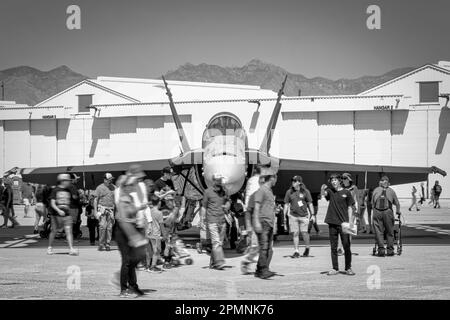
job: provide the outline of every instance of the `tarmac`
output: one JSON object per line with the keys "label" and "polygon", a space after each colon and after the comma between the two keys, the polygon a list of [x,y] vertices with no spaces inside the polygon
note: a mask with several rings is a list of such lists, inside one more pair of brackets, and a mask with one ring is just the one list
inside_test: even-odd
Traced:
{"label": "tarmac", "polygon": [[[261,280],[251,275],[243,275],[240,270],[240,262],[243,256],[230,249],[225,249],[227,269],[221,271],[209,269],[209,255],[199,254],[193,249],[188,249],[194,260],[193,265],[181,265],[158,274],[138,271],[138,285],[147,291],[146,295],[137,299],[185,299],[189,300],[216,299],[236,300],[243,299],[257,300],[328,299],[344,300],[369,299],[450,299],[450,276],[448,270],[450,263],[450,210],[447,203],[440,210],[424,206],[420,212],[404,212],[405,216],[403,253],[399,256],[381,258],[372,256],[373,235],[359,235],[353,238],[352,243],[354,276],[343,275],[329,276],[323,273],[331,269],[331,262],[326,225],[321,224],[321,235],[312,237],[311,257],[294,259],[289,256],[294,252],[289,236],[280,237],[275,244],[271,268],[277,275],[268,280]],[[89,299],[93,300],[118,299],[119,290],[110,284],[110,280],[120,267],[120,255],[115,246],[111,252],[98,252],[96,246],[90,246],[86,238],[76,243],[80,256],[69,256],[65,240],[57,240],[54,246],[56,254],[50,256],[46,255],[47,240],[32,234],[33,218],[23,218],[23,206],[16,206],[16,214],[22,226],[14,229],[0,229],[0,299]],[[326,207],[320,205],[318,222],[322,222]],[[344,257],[339,257],[340,267],[343,272]],[[83,229],[85,238],[88,231]]]}

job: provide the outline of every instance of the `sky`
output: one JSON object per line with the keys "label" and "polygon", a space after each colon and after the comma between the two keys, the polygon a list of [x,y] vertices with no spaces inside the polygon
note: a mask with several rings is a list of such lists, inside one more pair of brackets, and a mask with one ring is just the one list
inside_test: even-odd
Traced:
{"label": "sky", "polygon": [[[396,68],[421,66],[427,63],[436,63],[440,60],[450,60],[450,22],[448,16],[450,9],[450,0],[415,1],[411,0],[258,0],[168,0],[164,1],[142,0],[113,1],[100,0],[0,0],[0,70],[22,65],[26,65],[46,71],[65,64],[75,71],[91,77],[102,75],[132,77],[155,78],[186,63],[198,64],[205,63],[223,66],[241,66],[254,58],[280,66],[293,73],[298,73],[308,77],[321,76],[335,80],[341,78],[354,78],[366,75],[379,75]],[[81,10],[81,30],[68,30],[66,26],[67,15],[66,10],[70,4],[77,4]],[[366,23],[369,15],[366,11],[369,5],[378,5],[381,10],[381,30],[368,30]]]}

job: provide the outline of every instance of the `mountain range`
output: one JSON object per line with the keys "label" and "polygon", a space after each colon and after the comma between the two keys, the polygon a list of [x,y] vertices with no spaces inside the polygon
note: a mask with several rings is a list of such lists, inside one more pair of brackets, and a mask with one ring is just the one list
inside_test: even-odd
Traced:
{"label": "mountain range", "polygon": [[[321,77],[308,78],[300,74],[293,74],[280,67],[257,59],[253,59],[241,67],[223,67],[204,63],[197,65],[187,63],[172,71],[167,72],[165,76],[168,80],[207,82],[236,84],[257,85],[264,89],[278,91],[284,76],[289,75],[284,92],[286,96],[301,95],[327,95],[356,94],[410,71],[415,68],[399,68],[378,76],[365,76],[354,79],[346,79],[332,80]],[[4,81],[5,91],[5,100],[11,100],[21,103],[33,105],[59,92],[88,77],[72,70],[65,65],[48,71],[43,71],[27,66],[20,66],[0,71],[0,81]]]}

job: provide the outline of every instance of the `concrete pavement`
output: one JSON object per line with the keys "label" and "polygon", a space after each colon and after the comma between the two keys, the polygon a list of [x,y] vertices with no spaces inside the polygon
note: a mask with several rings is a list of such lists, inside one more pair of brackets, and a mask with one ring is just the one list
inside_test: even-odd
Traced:
{"label": "concrete pavement", "polygon": [[[450,261],[450,209],[437,210],[425,208],[418,213],[405,213],[407,220],[415,222],[407,225],[404,250],[401,256],[378,258],[371,255],[373,240],[370,236],[353,239],[353,268],[355,276],[338,275],[330,277],[321,273],[329,270],[331,266],[330,254],[325,225],[320,227],[325,233],[318,239],[313,239],[310,258],[293,259],[288,256],[292,254],[291,241],[285,240],[276,243],[271,268],[279,274],[270,280],[260,280],[251,275],[242,275],[240,271],[241,256],[230,250],[226,250],[228,268],[223,271],[210,270],[208,266],[209,256],[190,249],[195,264],[189,266],[185,265],[156,274],[138,272],[138,281],[141,287],[150,290],[147,296],[139,299],[277,299],[450,299],[450,276],[448,272]],[[118,290],[108,283],[110,279],[120,266],[120,256],[115,246],[111,252],[98,252],[95,247],[89,246],[88,240],[82,240],[76,244],[80,250],[80,256],[68,256],[65,240],[58,240],[54,246],[57,254],[50,256],[46,255],[47,240],[31,235],[33,218],[24,219],[19,207],[16,212],[23,226],[17,229],[0,229],[0,299],[118,299]],[[344,262],[340,256],[341,270]]]}

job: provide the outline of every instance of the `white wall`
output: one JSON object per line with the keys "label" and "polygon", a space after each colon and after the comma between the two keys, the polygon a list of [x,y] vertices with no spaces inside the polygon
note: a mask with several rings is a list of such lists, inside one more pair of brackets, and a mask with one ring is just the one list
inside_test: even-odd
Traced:
{"label": "white wall", "polygon": [[320,112],[318,116],[319,128],[318,138],[320,142],[319,145],[319,161],[339,162],[348,163],[354,163],[354,141],[353,118],[353,112],[339,112],[335,111],[333,112]]}
{"label": "white wall", "polygon": [[391,165],[391,112],[387,111],[357,111],[355,114],[355,163],[360,164],[368,164]]}
{"label": "white wall", "polygon": [[8,170],[16,166],[21,167],[30,167],[30,137],[29,130],[30,120],[12,120],[10,121],[5,121],[4,126],[4,148],[5,152],[4,159],[4,167]]}
{"label": "white wall", "polygon": [[30,137],[31,145],[30,143],[31,163],[32,165],[37,167],[50,166],[56,166],[57,162],[57,132],[56,128],[57,120],[50,119],[46,120],[31,120],[30,131]]}
{"label": "white wall", "polygon": [[279,136],[276,140],[279,144],[281,157],[291,159],[316,160],[319,158],[318,151],[318,131],[317,112],[283,112],[279,120],[278,125]]}
{"label": "white wall", "polygon": [[2,173],[9,169],[7,169],[5,168],[4,161],[5,154],[4,149],[4,121],[0,120],[0,173]]}

